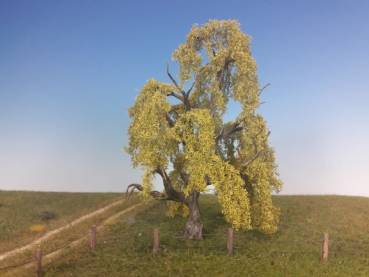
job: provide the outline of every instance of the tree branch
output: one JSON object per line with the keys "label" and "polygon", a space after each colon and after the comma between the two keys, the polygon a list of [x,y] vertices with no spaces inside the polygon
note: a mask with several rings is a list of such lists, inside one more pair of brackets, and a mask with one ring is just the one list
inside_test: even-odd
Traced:
{"label": "tree branch", "polygon": [[222,92],[224,88],[224,92],[227,93],[227,88],[229,89],[231,84],[230,83],[230,78],[229,80],[230,75],[229,71],[229,67],[231,63],[235,62],[235,60],[229,57],[228,56],[225,60],[224,64],[222,69],[217,72],[217,76],[219,83],[219,88]]}
{"label": "tree branch", "polygon": [[268,83],[265,85],[259,90],[258,95],[260,96],[263,91],[272,84]]}
{"label": "tree branch", "polygon": [[[135,190],[142,191],[143,191],[143,186],[140,184],[130,184],[127,188],[126,193],[126,197],[129,198]],[[158,191],[150,191],[150,194],[153,198],[158,199],[164,200],[166,199],[166,195]]]}
{"label": "tree branch", "polygon": [[183,181],[185,184],[186,185],[188,184],[189,180],[189,175],[185,172],[181,170],[180,172],[180,176]]}
{"label": "tree branch", "polygon": [[239,131],[243,130],[243,127],[242,126],[239,126],[232,128],[232,131],[231,129],[228,133],[227,131],[226,138],[233,134],[234,133],[238,132]]}
{"label": "tree branch", "polygon": [[183,102],[184,101],[183,96],[179,95],[178,94],[174,92],[171,92],[166,95],[168,96],[172,96],[178,99]]}
{"label": "tree branch", "polygon": [[183,106],[182,102],[181,104],[172,105],[170,111],[168,112],[175,112],[183,107]]}
{"label": "tree branch", "polygon": [[171,118],[169,114],[167,112],[166,117],[166,119],[168,123],[169,126],[172,127],[175,125],[175,121]]}
{"label": "tree branch", "polygon": [[136,188],[139,191],[143,191],[143,186],[140,184],[135,184],[135,183],[128,185],[128,186],[126,190],[127,195],[128,193],[132,193]]}
{"label": "tree branch", "polygon": [[[246,168],[248,166],[257,159],[260,155],[265,153],[265,150],[260,150],[256,149],[258,148],[256,144],[255,138],[261,133],[262,133],[263,129],[261,129],[255,136],[253,139],[254,149],[255,147],[256,154],[242,165],[242,167]],[[267,139],[269,137],[270,133],[270,131],[268,131],[266,138]]]}
{"label": "tree branch", "polygon": [[259,151],[250,159],[243,164],[242,167],[246,168],[248,166],[258,158],[264,151],[261,150]]}
{"label": "tree branch", "polygon": [[[186,97],[188,98],[196,82],[195,80],[193,83],[186,93]],[[196,81],[196,76],[195,79]]]}
{"label": "tree branch", "polygon": [[159,174],[161,177],[163,181],[163,185],[166,193],[168,197],[167,196],[167,200],[171,200],[184,203],[185,201],[185,197],[183,193],[176,190],[174,188],[169,177],[164,169],[160,168],[155,169],[155,173]]}
{"label": "tree branch", "polygon": [[230,128],[226,131],[224,127],[222,129],[220,133],[216,138],[216,142],[223,138],[224,140],[228,138],[232,134],[237,132],[243,130],[243,128],[244,127],[240,126],[240,122],[234,122]]}
{"label": "tree branch", "polygon": [[190,110],[191,108],[191,106],[188,98],[190,91],[191,91],[194,84],[192,86],[188,92],[187,93],[179,86],[177,82],[174,78],[169,71],[169,64],[167,64],[167,74],[168,76],[171,80],[174,85],[177,89],[182,95],[180,96],[172,91],[168,96],[173,96],[182,101],[185,106],[186,110]]}
{"label": "tree branch", "polygon": [[212,184],[210,178],[207,174],[205,177],[205,179],[207,186],[213,185]]}
{"label": "tree branch", "polygon": [[167,63],[166,71],[168,76],[171,80],[175,86],[178,90],[179,91],[182,93],[183,91],[181,87],[179,86],[177,82],[174,78],[169,71],[169,64]]}

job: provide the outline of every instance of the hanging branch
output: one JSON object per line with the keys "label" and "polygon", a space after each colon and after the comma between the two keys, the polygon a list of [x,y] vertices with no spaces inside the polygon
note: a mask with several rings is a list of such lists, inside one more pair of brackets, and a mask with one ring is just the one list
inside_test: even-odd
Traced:
{"label": "hanging branch", "polygon": [[[262,128],[255,136],[253,139],[253,143],[256,153],[255,155],[245,162],[242,166],[244,168],[246,168],[248,166],[257,159],[260,155],[265,153],[267,151],[263,149],[262,150],[258,150],[257,143],[256,145],[256,140],[255,140],[257,136],[261,134],[263,132]],[[269,136],[271,132],[269,130],[268,132],[265,139],[266,141]]]}

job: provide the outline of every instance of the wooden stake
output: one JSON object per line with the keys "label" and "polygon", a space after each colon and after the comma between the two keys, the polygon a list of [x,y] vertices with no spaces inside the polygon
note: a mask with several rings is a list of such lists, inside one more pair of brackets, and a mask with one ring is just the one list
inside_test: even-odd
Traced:
{"label": "wooden stake", "polygon": [[42,257],[43,255],[42,250],[40,245],[37,249],[36,254],[36,273],[38,277],[41,277],[43,275],[42,262]]}
{"label": "wooden stake", "polygon": [[97,229],[96,225],[94,225],[91,227],[90,234],[90,249],[94,251],[96,248],[96,239]]}
{"label": "wooden stake", "polygon": [[327,261],[328,257],[329,249],[329,237],[328,233],[324,233],[324,238],[322,248],[322,260],[323,262]]}
{"label": "wooden stake", "polygon": [[228,256],[232,256],[233,254],[233,241],[234,237],[233,234],[233,230],[232,228],[228,228],[228,232],[227,247]]}
{"label": "wooden stake", "polygon": [[153,254],[155,254],[159,252],[160,248],[160,235],[158,227],[157,229],[156,227],[153,231]]}

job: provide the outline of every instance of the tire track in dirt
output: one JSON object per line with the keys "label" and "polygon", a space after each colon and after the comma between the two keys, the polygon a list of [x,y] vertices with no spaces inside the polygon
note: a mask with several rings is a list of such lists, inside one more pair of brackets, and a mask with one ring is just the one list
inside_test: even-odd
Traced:
{"label": "tire track in dirt", "polygon": [[6,252],[0,255],[0,262],[15,255],[19,254],[31,249],[40,244],[44,241],[47,240],[63,231],[64,231],[86,220],[95,216],[103,213],[111,208],[112,208],[126,201],[126,199],[121,199],[95,211],[78,218],[71,222],[65,225],[48,232],[41,237],[25,245]]}
{"label": "tire track in dirt", "polygon": [[[78,246],[83,242],[88,239],[84,236],[80,238],[69,243],[63,247],[47,254],[43,256],[43,264],[45,265],[51,262],[56,258],[63,254],[65,250],[66,251],[74,248]],[[142,202],[131,206],[119,212],[112,215],[106,219],[98,226],[97,225],[97,230],[101,230],[103,228],[107,225],[111,225],[113,223],[121,216],[131,211],[140,206],[146,204]],[[33,268],[35,266],[35,262],[31,261],[13,269],[11,269],[4,274],[4,276],[12,276],[21,270],[25,270]],[[36,246],[33,242],[31,246]],[[114,206],[117,205],[114,201]],[[100,211],[101,209],[96,211]],[[106,208],[108,207],[103,207]]]}

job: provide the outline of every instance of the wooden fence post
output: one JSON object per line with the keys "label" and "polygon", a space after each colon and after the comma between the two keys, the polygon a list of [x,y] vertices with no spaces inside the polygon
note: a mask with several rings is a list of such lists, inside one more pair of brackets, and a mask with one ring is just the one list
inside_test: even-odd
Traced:
{"label": "wooden fence post", "polygon": [[39,245],[36,251],[36,271],[37,277],[41,277],[43,273],[42,264],[42,257],[43,255],[41,245]]}
{"label": "wooden fence post", "polygon": [[233,254],[233,238],[234,238],[233,234],[233,230],[232,228],[228,228],[227,246],[227,248],[228,256],[232,256]]}
{"label": "wooden fence post", "polygon": [[96,225],[94,225],[91,227],[90,234],[90,249],[94,251],[96,248],[96,237],[97,229]]}
{"label": "wooden fence post", "polygon": [[153,233],[153,254],[155,254],[159,252],[160,248],[160,235],[159,230],[158,228],[154,228]]}
{"label": "wooden fence post", "polygon": [[322,248],[322,260],[323,262],[327,261],[328,257],[329,249],[329,237],[328,233],[324,233],[324,238]]}

